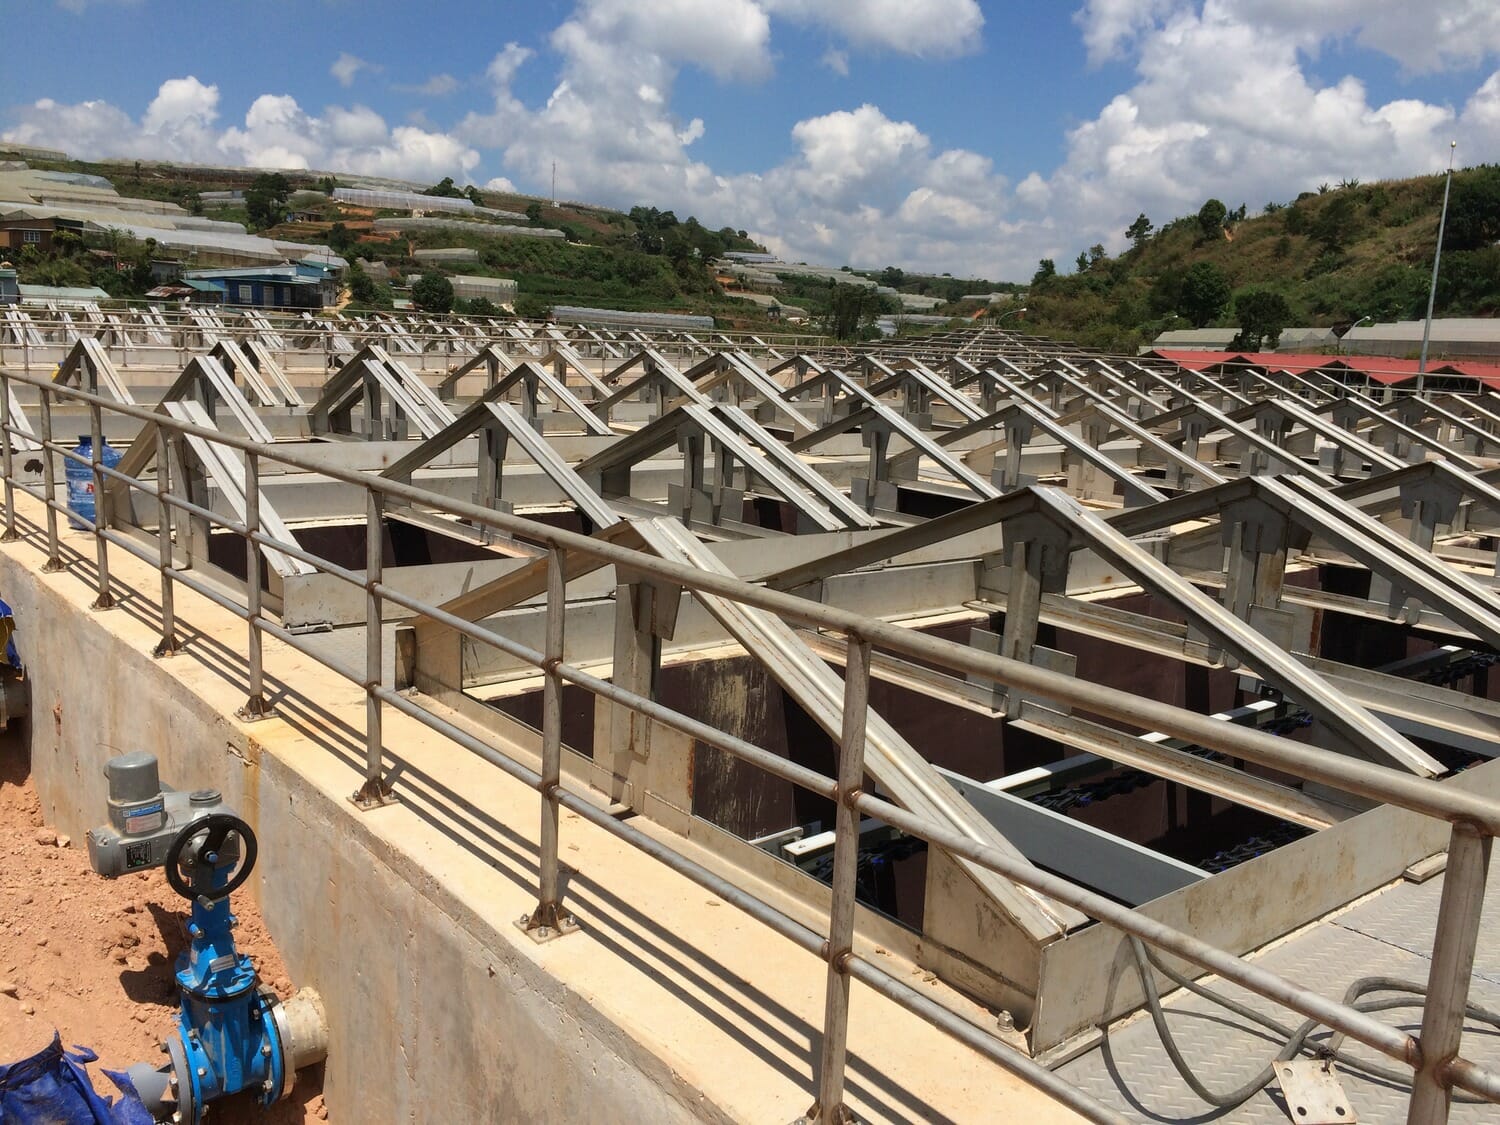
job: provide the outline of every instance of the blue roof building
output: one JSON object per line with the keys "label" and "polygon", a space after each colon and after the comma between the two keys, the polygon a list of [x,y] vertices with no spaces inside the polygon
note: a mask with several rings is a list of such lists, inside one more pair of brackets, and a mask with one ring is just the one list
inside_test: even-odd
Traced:
{"label": "blue roof building", "polygon": [[209,287],[218,292],[223,305],[275,309],[318,309],[336,304],[338,299],[338,283],[334,272],[315,264],[303,262],[276,266],[187,271],[183,276],[184,283],[206,293]]}

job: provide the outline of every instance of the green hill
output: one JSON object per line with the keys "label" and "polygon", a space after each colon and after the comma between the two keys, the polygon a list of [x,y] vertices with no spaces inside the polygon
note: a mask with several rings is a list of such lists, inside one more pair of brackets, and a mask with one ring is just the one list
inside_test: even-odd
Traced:
{"label": "green hill", "polygon": [[[1375,320],[1412,319],[1424,316],[1444,188],[1442,175],[1398,181],[1328,185],[1285,205],[1269,203],[1254,217],[1205,204],[1204,214],[1175,219],[1156,231],[1133,225],[1134,246],[1113,259],[1096,247],[1082,252],[1072,275],[1062,276],[1041,263],[1027,297],[1027,330],[1118,351],[1133,351],[1165,329],[1196,327],[1241,327],[1243,317],[1256,293],[1276,294],[1285,300],[1284,324],[1345,327],[1366,316]],[[1437,316],[1494,316],[1500,306],[1500,166],[1488,165],[1455,172],[1435,308]]]}
{"label": "green hill", "polygon": [[[1134,245],[1113,259],[1099,245],[1080,252],[1071,274],[1043,261],[1026,292],[1025,330],[1127,353],[1170,328],[1241,325],[1248,313],[1286,325],[1346,326],[1364,317],[1382,321],[1423,315],[1445,181],[1441,175],[1398,181],[1328,185],[1286,204],[1267,203],[1257,216],[1209,200],[1201,212],[1154,227],[1144,214],[1126,233]],[[768,328],[764,310],[722,290],[709,263],[727,250],[762,249],[740,229],[715,228],[643,205],[624,212],[441,184],[428,193],[466,195],[481,205],[525,215],[531,225],[563,230],[567,240],[500,236],[476,222],[474,231],[447,229],[382,237],[323,197],[297,192],[332,189],[337,180],[316,173],[268,175],[249,169],[187,167],[153,162],[35,164],[33,166],[104,175],[125,196],[175,201],[194,213],[238,221],[294,241],[329,243],[340,254],[380,260],[406,274],[424,272],[411,251],[438,246],[472,246],[480,258],[453,271],[511,277],[519,283],[518,311],[532,316],[558,303],[713,314],[724,327]],[[1436,307],[1438,316],[1494,316],[1500,306],[1500,166],[1486,165],[1455,172]],[[56,284],[100,284],[120,297],[138,297],[150,286],[149,247],[123,248],[115,238],[109,247],[138,268],[122,272],[88,257],[83,243],[65,241],[53,257],[21,256],[22,280]],[[950,302],[933,311],[968,318],[1010,315],[1016,304],[991,307],[958,299],[965,294],[1023,290],[1021,283],[911,274],[891,266],[863,275],[893,288]],[[822,318],[836,302],[836,288],[825,279],[787,278],[779,295]],[[361,282],[356,302],[388,306],[390,290]],[[244,189],[246,203],[203,200],[200,192]],[[882,297],[866,312],[895,312],[895,300]],[[300,221],[267,227],[294,206]]]}

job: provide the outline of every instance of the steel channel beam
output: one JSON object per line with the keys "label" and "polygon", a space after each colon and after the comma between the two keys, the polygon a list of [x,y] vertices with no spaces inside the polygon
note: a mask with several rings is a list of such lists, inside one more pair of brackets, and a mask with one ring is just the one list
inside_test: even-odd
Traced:
{"label": "steel channel beam", "polygon": [[[424,490],[383,481],[379,490],[407,502],[439,507],[459,517],[594,558],[597,562],[624,565],[664,580],[725,597],[812,626],[860,632],[882,647],[965,674],[972,673],[1121,722],[1148,725],[1176,736],[1374,800],[1395,804],[1442,820],[1471,819],[1492,833],[1500,828],[1500,804],[1315,748],[1297,747],[1267,734],[1227,726],[1175,707],[986,654],[856,615],[614,546],[604,542],[456,500],[440,501]],[[115,413],[142,421],[157,421],[149,412],[78,391],[58,390],[39,377],[12,374],[12,378],[50,394],[85,403],[97,399]],[[307,463],[295,455],[266,451],[268,459],[362,487],[372,484],[366,475]],[[173,420],[172,429],[242,451],[250,444],[237,438]]]}

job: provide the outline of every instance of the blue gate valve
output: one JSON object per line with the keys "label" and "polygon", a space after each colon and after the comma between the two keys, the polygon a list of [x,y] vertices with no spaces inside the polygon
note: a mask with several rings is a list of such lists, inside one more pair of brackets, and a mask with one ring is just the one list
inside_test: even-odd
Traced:
{"label": "blue gate valve", "polygon": [[105,768],[110,788],[110,823],[88,832],[89,857],[94,870],[109,877],[162,865],[171,888],[191,902],[188,948],[179,956],[176,972],[180,1004],[174,1033],[162,1045],[170,1060],[164,1067],[140,1062],[126,1070],[142,1100],[158,1121],[200,1125],[212,1101],[250,1090],[265,1108],[291,1094],[297,1070],[325,1058],[327,1034],[321,999],[309,988],[284,1002],[260,984],[252,960],[237,949],[232,932],[237,924],[228,896],[249,878],[258,854],[256,836],[248,824],[225,806],[218,791],[204,789],[186,795],[160,786],[155,755],[137,751],[111,760]]}

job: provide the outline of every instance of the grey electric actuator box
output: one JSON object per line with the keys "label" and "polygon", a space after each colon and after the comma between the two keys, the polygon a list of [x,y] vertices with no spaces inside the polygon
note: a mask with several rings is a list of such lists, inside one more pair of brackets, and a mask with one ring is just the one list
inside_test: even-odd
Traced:
{"label": "grey electric actuator box", "polygon": [[164,865],[171,845],[185,827],[211,814],[231,812],[216,789],[181,793],[161,785],[156,755],[137,750],[111,759],[104,768],[108,784],[109,823],[88,830],[87,841],[90,864],[96,872],[109,878]]}

